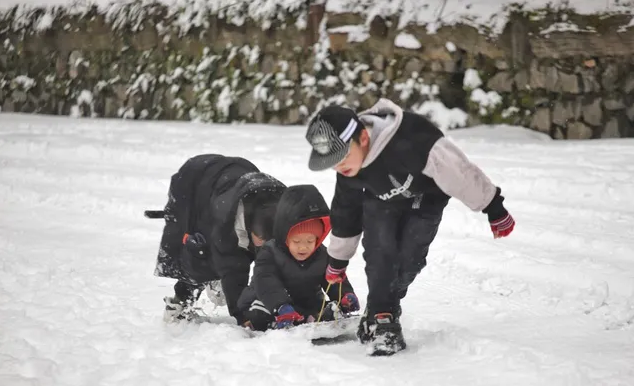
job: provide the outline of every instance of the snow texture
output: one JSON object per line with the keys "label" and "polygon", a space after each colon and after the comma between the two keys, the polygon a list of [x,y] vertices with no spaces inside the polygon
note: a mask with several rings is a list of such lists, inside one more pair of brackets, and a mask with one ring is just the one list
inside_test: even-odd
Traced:
{"label": "snow texture", "polygon": [[494,91],[490,91],[486,92],[479,88],[473,90],[470,97],[471,101],[479,105],[480,107],[479,111],[480,115],[485,115],[488,113],[488,109],[494,108],[502,103],[502,96],[498,93]]}
{"label": "snow texture", "polygon": [[421,48],[422,44],[412,34],[401,32],[396,37],[394,42],[395,46],[403,48],[416,50]]}
{"label": "snow texture", "polygon": [[[246,157],[287,184],[314,183],[330,203],[335,179],[333,172],[313,173],[306,166],[309,150],[302,128],[256,125],[206,125],[189,123],[78,119],[0,113],[0,385],[14,386],[238,385],[323,384],[372,385],[466,385],[634,385],[634,228],[634,141],[629,139],[576,142],[553,141],[539,133],[509,126],[486,127],[449,131],[449,135],[503,190],[505,204],[517,221],[517,229],[508,239],[493,240],[484,214],[472,212],[453,199],[445,210],[439,233],[429,252],[428,265],[412,285],[404,302],[403,328],[409,348],[391,358],[368,358],[357,341],[333,346],[312,346],[301,331],[276,331],[253,338],[235,325],[224,309],[211,310],[204,294],[200,302],[216,322],[200,325],[163,325],[163,297],[172,294],[173,281],[152,276],[164,221],[144,219],[143,210],[163,208],[171,175],[192,155],[215,152]],[[364,306],[367,290],[361,249],[352,260],[348,271]]]}
{"label": "snow texture", "polygon": [[425,101],[416,109],[413,110],[418,113],[426,116],[433,122],[443,131],[466,126],[468,118],[468,114],[462,110],[457,108],[448,109],[441,101]]}
{"label": "snow texture", "polygon": [[326,5],[326,11],[335,13],[356,12],[366,15],[368,24],[376,15],[385,16],[398,15],[398,29],[403,29],[408,23],[426,25],[428,33],[435,33],[440,26],[464,23],[478,27],[485,26],[489,28],[492,34],[500,34],[507,21],[507,10],[509,6],[518,3],[522,4],[524,10],[542,9],[548,6],[554,9],[563,8],[572,9],[581,14],[589,14],[611,12],[617,12],[632,13],[632,8],[628,1],[613,0],[601,1],[577,0],[535,0],[525,1],[503,0],[397,0],[393,1],[377,0],[327,0]]}
{"label": "snow texture", "polygon": [[463,82],[463,87],[466,89],[475,89],[479,87],[483,84],[481,79],[477,70],[470,68],[465,71]]}
{"label": "snow texture", "polygon": [[369,32],[369,28],[364,25],[347,25],[328,29],[329,33],[348,33],[347,42],[362,42],[366,40],[370,37]]}
{"label": "snow texture", "polygon": [[[511,0],[397,0],[393,1],[377,0],[327,0],[325,3],[327,12],[359,12],[366,16],[366,26],[376,16],[399,15],[397,28],[401,29],[410,23],[426,25],[428,33],[434,33],[440,26],[464,23],[478,27],[486,26],[492,34],[499,34],[507,21],[507,8],[518,1]],[[300,0],[140,0],[140,5],[158,2],[168,5],[171,14],[178,14],[176,22],[184,34],[193,26],[208,26],[207,13],[219,14],[233,24],[238,26],[244,24],[247,16],[254,19],[263,21],[263,28],[267,30],[273,19],[281,17],[280,10],[295,11],[303,5],[304,1]],[[146,11],[140,6],[134,6],[131,12],[122,12],[122,5],[135,2],[132,0],[1,0],[0,10],[19,5],[18,19],[13,28],[27,25],[33,7],[47,7],[66,6],[71,13],[85,14],[93,4],[108,15],[108,20],[115,25],[132,24],[133,31],[141,26]],[[581,14],[604,13],[632,13],[632,7],[629,1],[615,0],[598,1],[580,0],[532,0],[521,2],[525,10],[545,8],[550,5],[553,9],[570,8]],[[48,12],[41,16],[36,25],[37,30],[44,30],[51,26],[53,16]],[[306,14],[300,14],[295,26],[301,29],[306,27]],[[631,27],[634,22],[634,17],[629,25],[622,26],[618,31],[624,31]]]}
{"label": "snow texture", "polygon": [[540,31],[540,34],[545,35],[555,32],[596,32],[596,29],[592,27],[588,27],[584,29],[573,23],[569,22],[559,22],[551,25],[545,29]]}

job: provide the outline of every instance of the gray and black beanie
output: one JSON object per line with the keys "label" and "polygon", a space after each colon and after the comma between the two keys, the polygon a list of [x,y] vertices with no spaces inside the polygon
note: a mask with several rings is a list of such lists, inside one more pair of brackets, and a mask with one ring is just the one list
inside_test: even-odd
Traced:
{"label": "gray and black beanie", "polygon": [[325,170],[333,167],[343,160],[348,153],[351,141],[353,136],[357,131],[362,129],[363,125],[354,111],[348,108],[337,106],[329,106],[320,110],[314,118],[310,121],[306,134],[306,138],[312,147],[312,151],[309,160],[309,169],[315,171]]}

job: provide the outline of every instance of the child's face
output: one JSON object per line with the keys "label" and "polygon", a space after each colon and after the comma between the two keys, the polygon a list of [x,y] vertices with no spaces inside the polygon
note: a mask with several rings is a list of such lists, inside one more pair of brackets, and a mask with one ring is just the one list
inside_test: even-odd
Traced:
{"label": "child's face", "polygon": [[361,168],[369,149],[369,136],[366,130],[364,128],[359,138],[359,142],[351,141],[349,151],[343,160],[333,167],[334,170],[347,177],[353,177],[357,175]]}
{"label": "child's face", "polygon": [[300,233],[293,236],[289,238],[287,242],[289,250],[291,254],[295,259],[299,261],[303,261],[309,258],[313,252],[316,246],[317,238],[314,234],[310,233]]}

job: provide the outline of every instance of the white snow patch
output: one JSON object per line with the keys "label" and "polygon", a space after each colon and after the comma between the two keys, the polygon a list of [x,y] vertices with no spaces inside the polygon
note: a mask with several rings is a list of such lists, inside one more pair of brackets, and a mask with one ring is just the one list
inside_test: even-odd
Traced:
{"label": "white snow patch", "polygon": [[559,22],[553,24],[546,28],[540,31],[540,35],[546,35],[555,32],[596,32],[596,29],[592,27],[582,28],[575,24],[571,22]]}
{"label": "white snow patch", "polygon": [[52,27],[54,21],[54,17],[49,10],[49,11],[45,12],[37,21],[35,25],[35,30],[41,32],[47,30]]}
{"label": "white snow patch", "polygon": [[463,88],[468,89],[475,89],[481,86],[483,83],[481,79],[477,70],[470,68],[465,71],[465,72],[463,80]]}
{"label": "white snow patch", "polygon": [[329,87],[333,87],[337,85],[340,81],[338,77],[333,75],[329,75],[325,77],[327,78],[318,81],[318,84],[324,86]]}
{"label": "white snow patch", "polygon": [[400,32],[396,37],[394,42],[395,46],[407,49],[411,49],[416,50],[421,48],[422,46],[418,39],[411,34],[403,32]]}
{"label": "white snow patch", "polygon": [[514,106],[511,106],[506,109],[503,110],[501,114],[502,118],[507,118],[516,114],[520,112],[520,110],[518,107]]}
{"label": "white snow patch", "polygon": [[352,43],[359,42],[363,42],[369,38],[369,28],[364,25],[346,25],[328,29],[328,33],[343,33],[347,34],[347,41]]}
{"label": "white snow patch", "polygon": [[488,109],[493,108],[497,106],[502,103],[502,98],[500,94],[494,91],[486,92],[479,88],[473,90],[470,97],[470,100],[478,104],[480,107],[479,111],[480,115],[485,115],[488,113]]}
{"label": "white snow patch", "polygon": [[445,45],[446,49],[450,52],[455,52],[457,48],[453,42],[447,42]]}
{"label": "white snow patch", "polygon": [[422,103],[419,107],[414,109],[415,112],[426,116],[433,122],[443,131],[466,126],[468,118],[468,114],[462,110],[457,108],[448,109],[441,101],[427,101]]}
{"label": "white snow patch", "polygon": [[79,95],[77,99],[77,102],[79,105],[84,104],[88,104],[88,105],[92,104],[93,100],[93,95],[91,91],[87,90],[82,90]]}
{"label": "white snow patch", "polygon": [[[269,89],[262,84],[266,83],[263,81],[255,86],[253,90],[253,96],[256,101],[265,101],[267,100],[269,95],[268,90]],[[270,73],[268,76],[270,77]]]}
{"label": "white snow patch", "polygon": [[35,80],[27,76],[23,75],[19,75],[13,79],[13,82],[22,87],[25,91],[30,89],[35,86],[36,82]]}

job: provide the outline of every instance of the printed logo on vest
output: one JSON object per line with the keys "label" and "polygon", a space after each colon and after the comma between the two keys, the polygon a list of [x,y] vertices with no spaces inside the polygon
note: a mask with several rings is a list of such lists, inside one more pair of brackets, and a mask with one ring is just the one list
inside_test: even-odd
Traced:
{"label": "printed logo on vest", "polygon": [[398,195],[402,195],[407,198],[410,198],[414,196],[409,190],[410,185],[413,181],[413,177],[410,173],[404,183],[402,184],[397,181],[395,177],[390,174],[389,178],[394,188],[388,192],[378,196],[382,200],[386,201]]}

